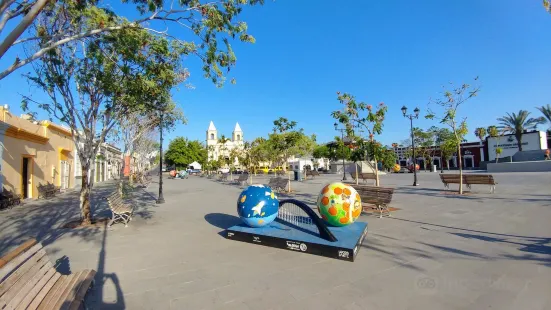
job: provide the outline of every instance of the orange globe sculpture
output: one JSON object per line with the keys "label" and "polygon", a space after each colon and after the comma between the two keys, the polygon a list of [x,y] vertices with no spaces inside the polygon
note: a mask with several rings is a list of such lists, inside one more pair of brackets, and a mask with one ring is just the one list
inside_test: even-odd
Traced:
{"label": "orange globe sculpture", "polygon": [[362,209],[361,200],[359,195],[355,189],[351,186],[340,182],[336,182],[325,186],[320,193],[317,202],[318,210],[323,220],[330,225],[335,226],[345,226],[351,224],[360,216]]}
{"label": "orange globe sculpture", "polygon": [[397,173],[398,172],[401,170],[401,166],[399,164],[395,164],[393,168],[393,171]]}

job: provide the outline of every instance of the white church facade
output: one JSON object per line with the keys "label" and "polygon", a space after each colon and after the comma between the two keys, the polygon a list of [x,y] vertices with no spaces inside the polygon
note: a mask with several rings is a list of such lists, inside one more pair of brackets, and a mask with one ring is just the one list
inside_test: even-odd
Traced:
{"label": "white church facade", "polygon": [[[222,137],[218,138],[218,132],[213,122],[211,121],[208,128],[206,132],[206,142],[208,153],[208,161],[217,160],[223,158],[229,158],[230,152],[235,149],[243,149],[244,140],[243,136],[243,132],[238,123],[237,122],[232,133],[231,138],[227,138],[226,142],[221,140]],[[237,159],[235,159],[235,165],[239,165]]]}

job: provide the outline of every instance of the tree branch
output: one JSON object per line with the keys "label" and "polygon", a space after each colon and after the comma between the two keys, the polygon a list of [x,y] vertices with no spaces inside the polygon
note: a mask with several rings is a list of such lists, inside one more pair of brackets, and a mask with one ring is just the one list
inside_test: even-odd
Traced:
{"label": "tree branch", "polygon": [[0,60],[5,53],[19,37],[34,21],[36,17],[45,6],[49,0],[38,0],[32,7],[29,12],[25,15],[21,21],[6,37],[2,43],[0,43]]}

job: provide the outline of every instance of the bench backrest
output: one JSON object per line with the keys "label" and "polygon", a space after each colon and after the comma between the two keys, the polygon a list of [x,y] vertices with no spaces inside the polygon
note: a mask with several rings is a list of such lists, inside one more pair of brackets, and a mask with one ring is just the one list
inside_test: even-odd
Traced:
{"label": "bench backrest", "polygon": [[11,309],[20,308],[24,309],[28,307],[35,308],[31,305],[39,305],[45,297],[45,295],[58,279],[61,276],[50,261],[42,245],[34,240],[29,240],[19,247],[5,256],[0,261],[0,309],[11,308]]}
{"label": "bench backrest", "polygon": [[[460,177],[459,178],[459,174],[440,174],[440,177],[442,181],[459,181]],[[465,175],[462,176],[465,177]]]}
{"label": "bench backrest", "polygon": [[360,173],[358,174],[360,178],[365,179],[375,179],[375,174],[373,173]]}
{"label": "bench backrest", "polygon": [[465,182],[469,184],[490,184],[495,185],[495,181],[492,175],[487,175],[469,174],[465,174],[464,177]]}
{"label": "bench backrest", "polygon": [[385,203],[389,203],[392,199],[394,188],[378,187],[375,186],[359,185],[354,186],[354,187],[360,196],[361,200],[366,202],[375,201]]}
{"label": "bench backrest", "polygon": [[118,190],[116,190],[112,192],[112,193],[105,197],[105,198],[108,202],[109,208],[112,208],[119,205],[123,203],[123,200]]}
{"label": "bench backrest", "polygon": [[248,180],[248,174],[243,174],[239,176],[238,181],[244,181]]}

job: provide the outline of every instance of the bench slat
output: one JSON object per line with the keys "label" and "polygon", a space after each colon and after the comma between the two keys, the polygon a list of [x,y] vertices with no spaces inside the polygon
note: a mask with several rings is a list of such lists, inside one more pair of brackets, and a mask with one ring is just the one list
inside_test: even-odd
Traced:
{"label": "bench slat", "polygon": [[39,305],[37,309],[42,310],[51,310],[54,302],[54,298],[57,302],[57,296],[59,296],[69,280],[70,280],[71,275],[67,276],[63,275],[61,275],[61,277],[57,280],[53,286],[46,294],[44,298],[40,304]]}
{"label": "bench slat", "polygon": [[38,242],[34,239],[32,239],[25,242],[21,245],[11,252],[0,258],[0,268],[1,268],[9,262],[20,254],[28,250]]}
{"label": "bench slat", "polygon": [[48,267],[51,267],[51,263],[47,256],[43,256],[13,285],[9,289],[2,297],[2,301],[0,301],[0,309],[6,304],[6,309],[14,309],[21,301],[24,297],[32,288],[37,281],[43,276],[45,271],[40,271],[44,269],[47,270]]}
{"label": "bench slat", "polygon": [[53,276],[51,277],[40,291],[36,296],[31,303],[27,308],[29,310],[34,310],[38,308],[43,301],[47,295],[54,287],[58,282],[62,276],[60,273],[55,272]]}
{"label": "bench slat", "polygon": [[39,261],[43,257],[46,255],[46,254],[39,243],[35,247],[39,245],[41,250],[37,252],[32,254],[33,256],[27,255],[31,250],[24,253],[12,262],[19,261],[23,257],[29,258],[22,264],[17,264],[18,268],[5,279],[0,284],[0,296],[3,296],[0,299],[0,306],[8,301],[2,302],[5,293]]}
{"label": "bench slat", "polygon": [[71,304],[66,306],[62,307],[62,310],[77,310],[79,307],[87,292],[93,281],[97,271],[91,270],[83,271],[84,278],[81,277],[82,281],[81,280],[80,285],[76,291],[75,289],[75,295],[73,296],[73,300]]}
{"label": "bench slat", "polygon": [[34,286],[23,299],[19,304],[16,309],[18,310],[27,309],[27,308],[34,299],[46,285],[55,274],[56,276],[56,270],[50,262],[50,266],[49,268],[46,272]]}
{"label": "bench slat", "polygon": [[71,280],[67,285],[58,298],[52,309],[60,309],[64,304],[68,304],[68,297],[72,294],[74,297],[74,293],[73,290],[77,290],[80,283],[79,280],[82,275],[83,277],[83,271],[82,271],[80,272],[75,273]]}

